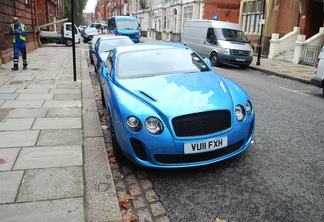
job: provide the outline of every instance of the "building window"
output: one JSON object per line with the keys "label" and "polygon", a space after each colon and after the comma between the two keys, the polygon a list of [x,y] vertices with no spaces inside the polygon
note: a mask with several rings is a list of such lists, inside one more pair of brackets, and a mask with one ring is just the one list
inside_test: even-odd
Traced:
{"label": "building window", "polygon": [[259,24],[260,20],[262,17],[262,0],[251,0],[253,1],[244,2],[243,4],[242,23],[242,28],[244,32],[255,33],[259,33],[261,29],[260,30],[261,25]]}
{"label": "building window", "polygon": [[184,20],[192,19],[193,17],[193,5],[189,6],[185,6],[184,8],[184,12],[183,16]]}

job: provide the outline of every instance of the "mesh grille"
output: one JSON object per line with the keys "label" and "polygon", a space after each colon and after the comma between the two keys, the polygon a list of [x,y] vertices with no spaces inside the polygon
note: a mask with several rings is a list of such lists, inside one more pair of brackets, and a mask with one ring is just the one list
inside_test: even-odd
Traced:
{"label": "mesh grille", "polygon": [[250,52],[249,51],[239,50],[232,50],[232,54],[236,56],[249,56]]}
{"label": "mesh grille", "polygon": [[228,129],[231,125],[231,116],[229,110],[222,110],[218,111],[215,111],[199,113],[192,114],[176,117],[172,121],[173,126],[176,136],[180,137],[184,137],[197,136],[206,135],[214,133]]}

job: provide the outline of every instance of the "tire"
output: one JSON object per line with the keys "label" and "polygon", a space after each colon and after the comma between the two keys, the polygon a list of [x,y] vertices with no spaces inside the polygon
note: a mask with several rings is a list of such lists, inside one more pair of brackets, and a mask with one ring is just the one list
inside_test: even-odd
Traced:
{"label": "tire", "polygon": [[104,96],[102,88],[100,87],[101,94],[101,98],[102,106],[106,108],[106,105]]}
{"label": "tire", "polygon": [[73,41],[71,39],[67,39],[65,42],[66,46],[72,46],[73,45]]}
{"label": "tire", "polygon": [[125,157],[121,150],[121,149],[117,140],[114,127],[112,122],[112,118],[110,114],[109,117],[110,115],[109,123],[110,127],[111,139],[113,150],[114,155],[116,160],[119,161],[121,161],[125,159]]}
{"label": "tire", "polygon": [[212,52],[210,55],[209,59],[211,60],[213,66],[217,67],[221,66],[221,64],[218,59],[218,56],[216,52]]}
{"label": "tire", "polygon": [[94,62],[92,58],[90,51],[89,53],[90,61],[93,66]]}

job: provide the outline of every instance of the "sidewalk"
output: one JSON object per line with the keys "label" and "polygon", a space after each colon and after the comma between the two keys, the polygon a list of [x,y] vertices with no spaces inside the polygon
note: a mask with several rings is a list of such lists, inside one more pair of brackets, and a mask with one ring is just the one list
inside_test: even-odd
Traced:
{"label": "sidewalk", "polygon": [[[310,83],[310,80],[313,76],[315,67],[303,65],[295,64],[283,61],[276,60],[272,60],[265,58],[260,58],[260,65],[256,65],[257,59],[255,55],[249,68],[260,71],[267,74],[274,75],[299,81],[306,83]],[[157,40],[149,38],[141,37],[141,42],[158,41],[163,41],[161,40]]]}
{"label": "sidewalk", "polygon": [[22,62],[20,57],[19,71],[11,71],[12,62],[0,65],[0,209],[1,221],[24,222],[47,221],[121,221],[121,215],[111,172],[109,167],[106,149],[86,59],[84,45],[77,45],[76,52],[76,65],[77,81],[73,82],[72,48],[61,45],[50,45],[35,50],[27,54],[29,65],[27,70],[22,70]]}

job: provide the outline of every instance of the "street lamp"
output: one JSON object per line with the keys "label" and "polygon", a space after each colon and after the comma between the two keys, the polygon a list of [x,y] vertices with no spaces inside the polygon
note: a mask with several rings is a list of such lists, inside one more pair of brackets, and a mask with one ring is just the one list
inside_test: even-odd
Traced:
{"label": "street lamp", "polygon": [[256,65],[260,65],[260,61],[261,53],[262,46],[261,43],[262,45],[262,40],[263,26],[265,22],[264,20],[265,6],[266,0],[263,0],[262,18],[260,21],[261,25],[261,29],[260,32],[261,30],[260,37],[258,43],[258,54],[257,61]]}

